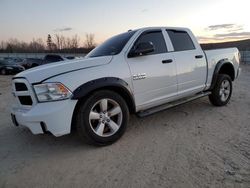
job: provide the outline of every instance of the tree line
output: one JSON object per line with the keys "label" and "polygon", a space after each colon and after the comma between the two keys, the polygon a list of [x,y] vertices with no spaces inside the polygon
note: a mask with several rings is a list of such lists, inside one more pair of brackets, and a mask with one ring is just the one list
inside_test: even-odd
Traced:
{"label": "tree line", "polygon": [[7,41],[1,41],[0,44],[0,53],[52,53],[87,53],[93,49],[96,45],[94,38],[94,34],[88,33],[87,33],[83,42],[83,44],[81,47],[81,43],[80,36],[76,35],[69,37],[65,37],[64,35],[56,34],[53,36],[49,34],[48,34],[47,38],[45,42],[40,38],[36,39],[31,40],[33,41],[27,42],[21,41],[17,39],[10,39]]}

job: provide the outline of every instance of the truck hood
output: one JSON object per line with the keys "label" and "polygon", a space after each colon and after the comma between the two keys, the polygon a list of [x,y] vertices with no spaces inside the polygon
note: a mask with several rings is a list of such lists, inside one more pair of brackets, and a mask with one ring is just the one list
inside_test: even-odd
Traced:
{"label": "truck hood", "polygon": [[101,56],[103,57],[85,58],[77,60],[63,61],[44,65],[27,70],[20,73],[15,76],[14,79],[19,77],[23,77],[27,79],[30,83],[36,83],[41,82],[49,78],[66,73],[70,72],[89,68],[99,66],[110,63],[112,59],[112,56]]}

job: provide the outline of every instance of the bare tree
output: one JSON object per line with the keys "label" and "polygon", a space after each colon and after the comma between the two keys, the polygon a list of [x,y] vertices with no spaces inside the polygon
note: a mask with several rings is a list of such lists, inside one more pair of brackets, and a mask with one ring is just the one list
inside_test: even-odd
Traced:
{"label": "bare tree", "polygon": [[56,42],[55,43],[57,47],[57,49],[61,49],[60,46],[60,35],[59,34],[55,34],[55,38]]}
{"label": "bare tree", "polygon": [[68,45],[68,38],[64,37],[63,35],[55,34],[56,42],[57,49],[60,50],[68,48],[70,48],[70,45]]}
{"label": "bare tree", "polygon": [[30,51],[41,52],[45,50],[45,47],[43,42],[41,38],[37,39],[33,39],[32,42],[29,43],[29,46],[28,49],[29,47],[28,51]]}
{"label": "bare tree", "polygon": [[6,45],[5,41],[1,41],[0,49],[2,50],[6,49]]}
{"label": "bare tree", "polygon": [[30,42],[26,42],[20,41],[16,39],[10,39],[7,41],[0,41],[0,51],[3,52],[10,52],[8,53],[17,52],[43,52],[47,50],[57,52],[55,51],[62,52],[76,52],[81,50],[82,51],[88,51],[94,48],[95,46],[94,38],[94,34],[86,34],[85,36],[86,38],[84,42],[84,48],[80,48],[80,39],[78,35],[74,35],[70,37],[66,37],[60,34],[55,34],[54,38],[53,39],[52,41],[52,37],[49,33],[45,42],[41,38],[35,39],[34,39]]}
{"label": "bare tree", "polygon": [[78,35],[74,35],[71,39],[71,48],[76,49],[79,47],[79,43],[80,39],[79,39]]}
{"label": "bare tree", "polygon": [[53,41],[52,43],[52,38],[50,34],[48,34],[47,40],[47,44],[48,50],[52,50],[52,45]]}
{"label": "bare tree", "polygon": [[60,37],[60,50],[65,48],[65,38],[62,34]]}
{"label": "bare tree", "polygon": [[90,33],[86,33],[85,36],[85,38],[84,47],[88,49],[93,49],[95,47],[94,36],[95,38],[94,34]]}

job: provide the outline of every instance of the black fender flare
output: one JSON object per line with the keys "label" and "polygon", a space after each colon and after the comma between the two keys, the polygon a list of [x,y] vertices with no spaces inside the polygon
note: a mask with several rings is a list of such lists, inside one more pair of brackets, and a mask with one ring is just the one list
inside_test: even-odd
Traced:
{"label": "black fender flare", "polygon": [[212,80],[210,88],[211,91],[213,89],[216,83],[219,73],[220,70],[223,65],[228,64],[231,66],[232,66],[232,67],[234,71],[234,68],[232,64],[233,63],[230,63],[228,59],[223,59],[219,61],[216,65],[214,71]]}
{"label": "black fender flare", "polygon": [[83,98],[90,94],[92,92],[99,89],[107,89],[107,88],[112,90],[112,88],[118,88],[121,96],[124,97],[129,106],[128,107],[133,111],[135,111],[135,104],[133,95],[131,90],[129,87],[128,83],[123,80],[119,78],[113,77],[104,77],[98,79],[92,80],[81,85],[72,92],[72,96],[71,99],[74,100],[78,100]]}

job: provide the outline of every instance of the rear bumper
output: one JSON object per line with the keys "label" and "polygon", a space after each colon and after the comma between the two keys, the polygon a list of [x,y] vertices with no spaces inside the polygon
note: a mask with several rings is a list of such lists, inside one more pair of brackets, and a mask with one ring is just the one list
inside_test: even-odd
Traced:
{"label": "rear bumper", "polygon": [[69,134],[71,130],[71,123],[74,109],[77,102],[77,100],[65,100],[61,101],[42,103],[38,103],[31,108],[17,107],[14,106],[11,111],[11,112],[14,116],[16,121],[15,124],[27,127],[30,129],[33,134],[42,134],[48,131],[49,132],[58,137],[67,134]]}

